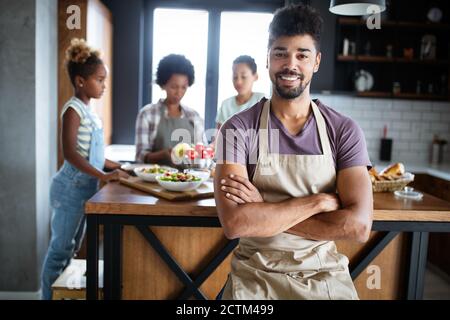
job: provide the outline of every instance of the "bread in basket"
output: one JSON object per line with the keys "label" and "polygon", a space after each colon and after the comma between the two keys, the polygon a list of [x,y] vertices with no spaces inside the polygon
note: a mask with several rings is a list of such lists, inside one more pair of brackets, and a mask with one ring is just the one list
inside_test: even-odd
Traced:
{"label": "bread in basket", "polygon": [[396,163],[391,165],[384,169],[378,174],[374,167],[369,171],[370,177],[372,182],[373,192],[392,192],[403,189],[407,185],[414,180],[414,175],[410,173],[405,171],[404,165],[401,163]]}

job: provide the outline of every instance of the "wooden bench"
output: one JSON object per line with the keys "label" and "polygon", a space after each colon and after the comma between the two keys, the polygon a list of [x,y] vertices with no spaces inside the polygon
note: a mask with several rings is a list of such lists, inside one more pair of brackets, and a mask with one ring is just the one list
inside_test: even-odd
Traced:
{"label": "wooden bench", "polygon": [[[81,300],[86,299],[86,260],[82,259],[72,259],[69,265],[52,285],[52,300],[61,300],[68,299]],[[103,296],[103,260],[99,260],[99,294],[100,300]]]}

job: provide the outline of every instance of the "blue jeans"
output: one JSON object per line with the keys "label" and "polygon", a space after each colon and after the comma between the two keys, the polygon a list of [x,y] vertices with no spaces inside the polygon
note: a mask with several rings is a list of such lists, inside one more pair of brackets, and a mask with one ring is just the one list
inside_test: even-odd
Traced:
{"label": "blue jeans", "polygon": [[42,299],[49,300],[52,298],[52,291],[51,286],[69,263],[74,254],[79,248],[82,242],[84,235],[85,228],[84,205],[86,201],[94,195],[97,190],[98,180],[78,170],[66,161],[63,166],[53,179],[50,190],[50,202],[53,209],[51,223],[51,238],[48,250],[44,261],[42,273]]}

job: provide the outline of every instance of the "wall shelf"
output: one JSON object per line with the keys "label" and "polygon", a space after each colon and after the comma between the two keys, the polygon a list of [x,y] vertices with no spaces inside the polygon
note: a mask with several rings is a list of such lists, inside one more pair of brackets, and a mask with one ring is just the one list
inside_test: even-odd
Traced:
{"label": "wall shelf", "polygon": [[[448,15],[444,14],[443,20],[439,23],[428,22],[427,13],[431,5],[425,2],[413,5],[407,0],[391,1],[386,11],[381,14],[381,29],[370,29],[366,27],[366,20],[360,18],[346,17],[336,17],[335,22],[335,43],[333,91],[347,92],[355,96],[368,97],[378,97],[394,99],[440,100],[450,100],[450,49],[448,38],[450,31],[450,23]],[[362,92],[355,92],[355,79],[362,69],[371,75],[373,79],[372,91]],[[444,13],[450,12],[450,2],[440,2],[440,7]],[[425,54],[427,46],[432,48],[428,52],[430,59],[424,60],[420,58]],[[394,88],[400,87],[400,94],[393,94]],[[405,6],[410,9],[406,13]],[[406,54],[411,57],[406,59]]]}
{"label": "wall shelf", "polygon": [[410,59],[398,57],[392,57],[392,58],[384,56],[359,55],[348,55],[346,56],[342,55],[338,55],[337,58],[338,61],[349,62],[357,62],[355,61],[364,62],[370,62],[393,63],[404,63],[436,65],[448,65],[450,61],[446,60],[430,60]]}
{"label": "wall shelf", "polygon": [[371,91],[366,91],[362,92],[357,92],[357,94],[356,95],[360,97],[370,97],[387,98],[391,98],[392,96],[393,95],[389,92]]}
{"label": "wall shelf", "polygon": [[363,92],[358,92],[357,91],[356,96],[361,97],[365,97],[388,98],[408,99],[427,100],[448,100],[449,98],[450,97],[440,95],[430,94],[426,94],[406,93],[408,92],[394,94],[390,92],[370,91],[365,91]]}
{"label": "wall shelf", "polygon": [[448,100],[449,98],[450,97],[440,95],[432,94],[424,94],[408,93],[404,92],[406,93],[402,93],[394,94],[393,97],[396,98],[396,97],[406,99],[414,99],[433,100]]}
{"label": "wall shelf", "polygon": [[[410,28],[425,29],[446,30],[450,30],[450,24],[441,23],[421,22],[403,21],[381,20],[381,28],[386,27],[393,28],[397,27]],[[339,18],[337,22],[341,25],[356,26],[366,26],[366,20],[364,20],[353,18]]]}

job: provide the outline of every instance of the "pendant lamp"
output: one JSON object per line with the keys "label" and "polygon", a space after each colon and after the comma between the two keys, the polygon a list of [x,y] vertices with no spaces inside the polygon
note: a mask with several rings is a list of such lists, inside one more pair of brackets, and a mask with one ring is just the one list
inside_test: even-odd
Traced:
{"label": "pendant lamp", "polygon": [[333,13],[338,15],[357,16],[362,16],[367,15],[372,13],[372,10],[367,10],[374,5],[379,7],[379,11],[378,9],[377,12],[382,12],[386,9],[386,5],[385,0],[330,0],[330,6],[329,10]]}

